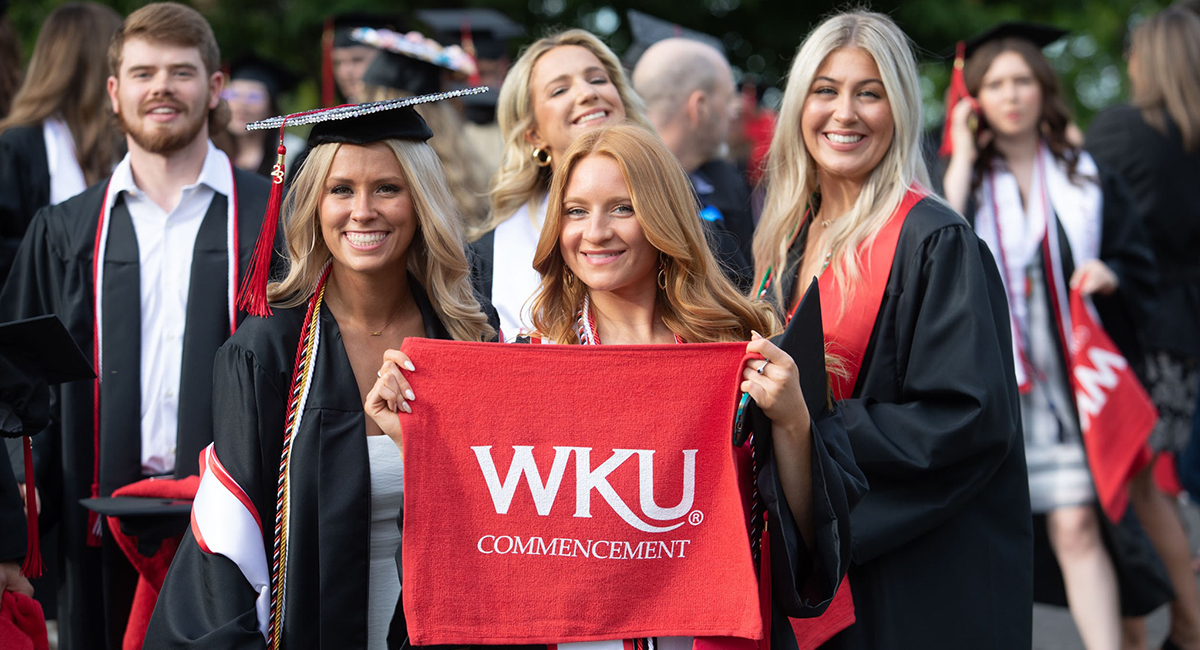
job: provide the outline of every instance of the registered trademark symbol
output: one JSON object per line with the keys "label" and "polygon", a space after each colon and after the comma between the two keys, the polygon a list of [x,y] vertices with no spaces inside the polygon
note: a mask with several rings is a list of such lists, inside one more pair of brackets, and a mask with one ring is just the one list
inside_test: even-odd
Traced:
{"label": "registered trademark symbol", "polygon": [[698,510],[694,510],[689,513],[688,521],[691,525],[696,526],[702,523],[704,516],[702,512]]}

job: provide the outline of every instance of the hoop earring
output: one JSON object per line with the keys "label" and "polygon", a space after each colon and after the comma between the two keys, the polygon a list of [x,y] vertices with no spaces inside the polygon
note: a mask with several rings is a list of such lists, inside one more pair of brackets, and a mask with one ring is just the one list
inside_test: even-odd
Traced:
{"label": "hoop earring", "polygon": [[667,289],[667,280],[665,272],[665,266],[660,268],[657,277],[657,282],[658,286],[661,290],[666,291]]}
{"label": "hoop earring", "polygon": [[540,167],[546,167],[550,165],[552,158],[551,153],[546,149],[535,146],[531,152],[531,156],[536,165]]}
{"label": "hoop earring", "polygon": [[566,291],[570,292],[574,289],[575,281],[575,277],[570,269],[566,269],[564,273],[564,277],[563,281]]}

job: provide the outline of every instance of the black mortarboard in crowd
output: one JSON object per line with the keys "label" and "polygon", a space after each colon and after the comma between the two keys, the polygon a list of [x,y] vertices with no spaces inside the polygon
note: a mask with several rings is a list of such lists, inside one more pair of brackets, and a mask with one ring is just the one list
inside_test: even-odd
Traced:
{"label": "black mortarboard in crowd", "polygon": [[723,42],[717,37],[681,26],[634,9],[629,9],[626,15],[633,38],[632,43],[623,56],[623,61],[628,68],[633,68],[640,57],[649,47],[658,42],[670,38],[684,38],[705,43],[724,53],[725,49]]}
{"label": "black mortarboard in crowd", "polygon": [[969,59],[980,47],[989,42],[1006,39],[1021,39],[1026,40],[1041,48],[1045,47],[1059,40],[1070,32],[1054,26],[1029,22],[1017,21],[1010,21],[998,24],[964,41],[964,56]]}
{"label": "black mortarboard in crowd", "polygon": [[417,10],[416,17],[431,29],[437,39],[443,43],[460,43],[462,47],[475,57],[482,59],[500,59],[508,54],[508,40],[524,36],[526,32],[522,26],[497,10],[484,8],[472,8],[470,9],[437,9]]}
{"label": "black mortarboard in crowd", "polygon": [[363,82],[368,85],[380,86],[416,95],[432,94],[441,90],[443,72],[447,71],[471,78],[477,71],[474,60],[458,45],[445,46],[417,32],[402,34],[390,31],[365,28],[357,30],[351,35],[356,41],[373,46],[381,50],[364,73]]}
{"label": "black mortarboard in crowd", "polygon": [[230,66],[230,80],[246,79],[263,83],[272,99],[277,99],[280,94],[289,92],[295,88],[299,81],[299,76],[281,64],[271,60],[265,59],[251,53],[234,60]]}
{"label": "black mortarboard in crowd", "polygon": [[247,125],[246,130],[280,129],[280,147],[267,206],[260,232],[236,304],[249,314],[262,317],[270,315],[266,294],[271,255],[275,240],[282,200],[284,148],[282,144],[282,130],[288,126],[313,125],[307,140],[309,148],[328,143],[365,144],[390,139],[426,141],[434,135],[413,107],[420,104],[485,92],[487,88],[481,87],[444,93],[431,94],[384,101],[319,109],[274,117]]}

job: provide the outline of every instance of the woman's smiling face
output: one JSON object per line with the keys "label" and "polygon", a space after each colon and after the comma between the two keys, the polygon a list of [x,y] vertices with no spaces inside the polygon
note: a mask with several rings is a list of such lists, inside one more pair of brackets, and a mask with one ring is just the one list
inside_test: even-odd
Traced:
{"label": "woman's smiling face", "polygon": [[579,134],[588,129],[605,124],[619,123],[625,119],[625,108],[618,92],[602,62],[587,48],[575,45],[561,45],[545,53],[536,61],[531,72],[529,88],[535,123],[527,137],[531,143],[554,154],[563,154]]}
{"label": "woman's smiling face", "polygon": [[568,267],[591,292],[626,292],[655,294],[659,252],[647,239],[635,212],[630,190],[618,162],[608,155],[589,155],[574,164],[563,194],[560,251]]}
{"label": "woman's smiling face", "polygon": [[864,49],[854,47],[835,50],[823,61],[814,78],[801,112],[801,130],[806,149],[815,161],[819,175],[827,179],[838,178],[857,183],[863,182],[881,161],[892,143],[895,125],[890,103],[874,58]]}
{"label": "woman's smiling face", "polygon": [[376,142],[366,145],[341,144],[335,154],[324,184],[318,209],[321,229],[325,243],[333,255],[335,268],[345,272],[372,274],[380,272],[404,272],[407,253],[417,230],[418,220],[406,179],[395,153],[386,143]]}

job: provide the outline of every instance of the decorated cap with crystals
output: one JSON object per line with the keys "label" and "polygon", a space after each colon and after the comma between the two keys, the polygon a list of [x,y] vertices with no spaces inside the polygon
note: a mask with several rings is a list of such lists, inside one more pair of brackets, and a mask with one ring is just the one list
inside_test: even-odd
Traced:
{"label": "decorated cap with crystals", "polygon": [[237,306],[251,315],[263,317],[271,315],[266,296],[271,256],[278,224],[283,189],[285,148],[283,144],[283,131],[289,126],[314,125],[307,140],[309,147],[330,143],[353,144],[361,145],[391,139],[426,141],[434,135],[413,107],[420,104],[486,92],[487,86],[454,91],[307,111],[274,117],[247,125],[246,130],[280,129],[277,161],[271,175],[273,181],[261,230],[238,297]]}

